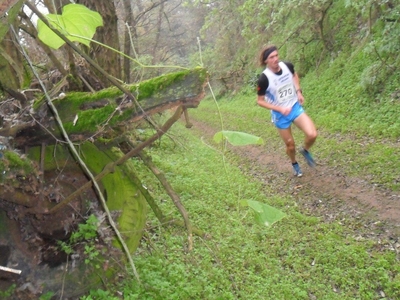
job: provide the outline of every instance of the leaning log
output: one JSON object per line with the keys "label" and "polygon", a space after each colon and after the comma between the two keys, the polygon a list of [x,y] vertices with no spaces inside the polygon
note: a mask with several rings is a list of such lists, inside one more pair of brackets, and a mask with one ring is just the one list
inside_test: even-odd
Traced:
{"label": "leaning log", "polygon": [[[72,141],[77,142],[89,139],[93,140],[114,129],[124,130],[124,126],[168,109],[182,105],[187,108],[196,108],[204,95],[204,86],[207,80],[207,71],[202,68],[191,69],[165,75],[135,84],[127,86],[130,92],[137,98],[133,102],[117,88],[111,87],[94,93],[74,92],[65,94],[61,93],[51,100],[58,111],[65,128]],[[44,97],[34,102],[30,113],[25,115],[24,119],[19,118],[19,122],[15,124],[5,124],[0,131],[0,136],[12,137],[16,148],[37,146],[43,143],[53,144],[62,139],[59,129],[46,102]]]}

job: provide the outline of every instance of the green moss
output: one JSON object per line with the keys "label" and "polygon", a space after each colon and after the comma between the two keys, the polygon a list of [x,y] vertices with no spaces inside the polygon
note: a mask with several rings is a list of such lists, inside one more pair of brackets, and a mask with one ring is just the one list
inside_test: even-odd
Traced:
{"label": "green moss", "polygon": [[[72,159],[66,147],[61,145],[55,146],[47,146],[45,152],[44,163],[45,171],[53,170],[59,168],[59,166],[64,165],[67,161]],[[28,156],[33,161],[40,161],[41,149],[40,147],[34,147],[29,149]]]}
{"label": "green moss", "polygon": [[[139,100],[151,97],[156,92],[163,89],[168,86],[170,86],[175,83],[183,80],[185,76],[187,76],[193,73],[193,70],[185,70],[184,71],[163,75],[159,77],[144,81],[140,83],[140,85],[131,86],[130,90],[133,92],[138,92],[138,100]],[[199,82],[204,82],[207,75],[206,70],[201,68],[196,68],[195,70],[199,77]]]}
{"label": "green moss", "polygon": [[[53,102],[63,123],[67,133],[93,133],[106,123],[110,126],[122,123],[145,110],[153,108],[159,105],[193,97],[201,94],[203,90],[203,85],[207,77],[207,73],[205,69],[201,68],[191,69],[164,75],[159,77],[144,81],[138,84],[128,86],[132,93],[137,96],[141,109],[134,105],[129,108],[125,107],[123,113],[117,113],[113,114],[118,106],[117,98],[122,98],[122,92],[114,86],[95,93],[84,93],[80,92],[70,93],[63,99],[54,100]],[[34,108],[37,110],[44,102],[39,100],[35,103]],[[102,101],[103,107],[98,107],[95,102]],[[88,109],[82,109],[84,104]],[[77,115],[77,122],[74,121]]]}
{"label": "green moss", "polygon": [[[96,131],[98,126],[103,126],[110,117],[110,116],[114,111],[114,107],[109,106],[105,106],[105,107],[94,110],[80,111],[76,114],[79,116],[75,126],[73,120],[75,117],[75,115],[71,115],[68,119],[71,121],[64,122],[64,126],[65,130],[69,133],[75,133],[92,132]],[[108,124],[112,125],[118,122],[120,118],[112,118]]]}
{"label": "green moss", "polygon": [[[106,191],[108,208],[112,211],[122,211],[118,219],[118,228],[125,238],[125,241],[130,250],[134,251],[139,244],[146,217],[146,202],[143,196],[137,187],[133,184],[128,175],[128,170],[134,169],[129,161],[122,166],[117,167],[114,173],[109,174],[102,179],[102,182]],[[120,150],[115,148],[111,150],[99,152],[96,146],[90,143],[87,143],[82,146],[82,150],[85,155],[84,160],[93,171],[97,173],[101,172],[107,164],[117,159],[123,155]]]}
{"label": "green moss", "polygon": [[99,137],[97,140],[97,142],[104,144],[108,144],[108,143],[112,142],[112,139],[105,138],[103,137]]}
{"label": "green moss", "polygon": [[11,151],[5,151],[4,154],[4,159],[0,161],[0,170],[3,170],[8,169],[18,174],[27,174],[31,173],[34,169],[34,168],[30,160],[22,158],[20,155],[15,152]]}

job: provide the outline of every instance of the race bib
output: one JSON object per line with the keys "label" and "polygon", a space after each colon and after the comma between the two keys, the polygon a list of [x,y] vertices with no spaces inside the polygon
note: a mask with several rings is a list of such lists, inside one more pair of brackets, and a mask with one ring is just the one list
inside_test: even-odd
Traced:
{"label": "race bib", "polygon": [[278,97],[277,102],[279,103],[283,103],[287,102],[293,98],[295,94],[294,87],[293,89],[293,84],[290,83],[279,87],[277,91],[277,95]]}

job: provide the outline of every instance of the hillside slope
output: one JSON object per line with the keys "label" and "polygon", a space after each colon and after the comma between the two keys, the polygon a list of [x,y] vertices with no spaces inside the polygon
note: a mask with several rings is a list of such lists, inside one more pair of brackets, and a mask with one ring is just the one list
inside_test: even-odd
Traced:
{"label": "hillside slope", "polygon": [[[333,135],[325,130],[320,130],[320,136],[315,145],[315,156],[317,160],[317,166],[314,170],[308,167],[302,157],[298,157],[304,173],[302,178],[293,177],[289,161],[285,154],[283,146],[273,126],[269,123],[266,115],[263,121],[250,113],[262,108],[243,105],[241,115],[233,109],[235,101],[239,101],[236,97],[235,100],[219,102],[225,130],[235,130],[248,132],[262,137],[267,143],[262,146],[228,147],[227,155],[237,162],[245,173],[269,187],[273,187],[276,195],[293,197],[303,212],[311,215],[324,218],[327,222],[339,222],[345,226],[354,229],[354,233],[366,237],[389,239],[400,252],[400,245],[398,241],[400,234],[400,193],[382,184],[373,183],[374,174],[352,170],[349,161],[358,153],[348,153],[343,150],[350,145],[343,141],[349,137],[344,134]],[[217,112],[212,112],[214,105],[211,101],[204,101],[195,112],[191,114],[192,120],[196,134],[207,140],[211,140],[214,134],[221,130]],[[294,129],[295,137],[299,147],[302,139],[299,130]],[[360,139],[353,139],[354,148],[359,147]],[[392,148],[400,151],[399,145],[392,143]],[[328,146],[336,144],[336,149]],[[342,155],[342,160],[335,158]],[[367,144],[369,138],[364,138]]]}
{"label": "hillside slope", "polygon": [[[385,189],[379,188],[369,183],[363,178],[348,176],[340,165],[333,167],[326,165],[326,161],[319,161],[316,169],[311,169],[306,166],[305,162],[301,161],[305,172],[302,178],[292,177],[291,169],[287,159],[282,150],[271,147],[246,146],[244,147],[231,147],[230,151],[240,158],[240,164],[245,172],[249,175],[269,186],[275,186],[276,194],[289,195],[295,198],[298,204],[309,214],[324,217],[326,221],[331,222],[335,220],[354,226],[353,222],[369,230],[371,235],[393,237],[400,236],[400,193]],[[197,131],[209,139],[218,129],[210,127],[204,123],[196,120],[195,125]],[[349,218],[353,220],[348,222]]]}

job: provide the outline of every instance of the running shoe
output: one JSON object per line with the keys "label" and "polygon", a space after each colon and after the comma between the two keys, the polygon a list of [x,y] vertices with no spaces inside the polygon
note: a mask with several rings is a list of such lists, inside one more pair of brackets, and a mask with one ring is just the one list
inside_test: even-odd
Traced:
{"label": "running shoe", "polygon": [[308,165],[311,167],[315,167],[316,165],[316,164],[310,152],[309,152],[303,148],[298,151],[303,155],[306,160]]}
{"label": "running shoe", "polygon": [[303,176],[301,175],[303,175],[299,165],[298,163],[294,163],[296,164],[292,164],[293,170],[293,172],[294,176],[301,177]]}

